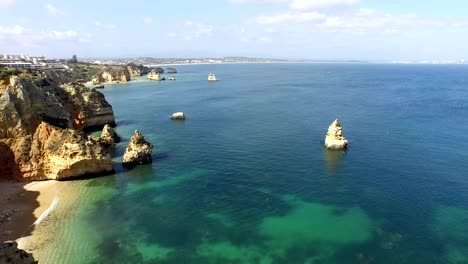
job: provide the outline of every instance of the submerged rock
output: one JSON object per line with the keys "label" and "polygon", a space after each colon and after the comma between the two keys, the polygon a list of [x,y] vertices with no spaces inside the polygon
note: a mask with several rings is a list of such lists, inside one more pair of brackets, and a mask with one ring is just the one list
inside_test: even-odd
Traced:
{"label": "submerged rock", "polygon": [[7,241],[1,244],[0,245],[0,263],[23,264],[33,264],[38,263],[38,262],[34,260],[34,258],[32,254],[20,249],[18,249],[18,245],[17,242],[13,241]]}
{"label": "submerged rock", "polygon": [[123,165],[127,167],[131,167],[140,164],[152,163],[152,151],[153,145],[146,141],[141,133],[137,130],[136,130],[130,141],[127,147],[123,157]]}
{"label": "submerged rock", "polygon": [[186,118],[185,114],[182,112],[175,112],[177,113],[173,113],[171,117],[171,119],[178,120],[185,120]]}
{"label": "submerged rock", "polygon": [[328,130],[325,140],[325,147],[328,149],[336,149],[334,150],[346,149],[348,146],[348,142],[344,137],[342,132],[342,128],[337,118],[329,127]]}
{"label": "submerged rock", "polygon": [[120,142],[120,138],[117,134],[109,124],[106,124],[103,129],[100,137],[104,144],[110,146],[114,145],[116,143]]}

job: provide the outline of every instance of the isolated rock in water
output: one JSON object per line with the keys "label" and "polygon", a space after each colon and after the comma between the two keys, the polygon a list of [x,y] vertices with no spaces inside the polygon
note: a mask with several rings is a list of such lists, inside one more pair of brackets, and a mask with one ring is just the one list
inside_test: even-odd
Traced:
{"label": "isolated rock in water", "polygon": [[110,125],[106,124],[103,129],[100,137],[104,144],[110,146],[116,143],[120,142],[120,138]]}
{"label": "isolated rock in water", "polygon": [[136,130],[129,143],[126,149],[125,153],[123,157],[123,165],[129,167],[139,164],[152,163],[152,151],[153,145],[146,141],[141,133],[137,130]]}
{"label": "isolated rock in water", "polygon": [[172,73],[173,74],[177,73],[177,70],[174,68],[167,68],[167,73]]}
{"label": "isolated rock in water", "polygon": [[37,263],[39,262],[35,261],[32,254],[20,249],[18,249],[18,245],[17,242],[13,241],[7,241],[1,244],[0,245],[0,263],[23,264],[32,264]]}
{"label": "isolated rock in water", "polygon": [[175,112],[177,113],[173,113],[171,117],[171,119],[180,120],[185,120],[186,118],[185,114],[182,112]]}
{"label": "isolated rock in water", "polygon": [[325,140],[325,147],[328,149],[344,149],[348,147],[348,142],[343,136],[342,128],[337,118],[329,127],[328,130]]}

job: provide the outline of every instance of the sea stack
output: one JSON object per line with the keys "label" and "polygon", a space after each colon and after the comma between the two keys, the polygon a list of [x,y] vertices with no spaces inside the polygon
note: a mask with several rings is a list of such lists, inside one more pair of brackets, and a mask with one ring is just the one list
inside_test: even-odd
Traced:
{"label": "sea stack", "polygon": [[348,147],[348,142],[344,137],[342,132],[342,128],[337,118],[336,120],[332,122],[328,129],[325,140],[325,147],[328,149],[338,150],[345,149]]}
{"label": "sea stack", "polygon": [[177,112],[173,114],[172,113],[171,119],[178,120],[185,120],[186,118],[185,114],[182,112]]}
{"label": "sea stack", "polygon": [[213,82],[217,81],[216,77],[215,77],[214,73],[210,73],[208,77],[208,81]]}
{"label": "sea stack", "polygon": [[100,137],[104,144],[111,146],[115,144],[116,143],[120,142],[120,138],[109,124],[106,124],[103,129]]}
{"label": "sea stack", "polygon": [[123,157],[123,165],[126,167],[130,167],[134,166],[138,164],[144,164],[152,162],[152,151],[153,145],[146,141],[141,133],[137,130],[136,130],[130,141],[126,149],[125,153]]}

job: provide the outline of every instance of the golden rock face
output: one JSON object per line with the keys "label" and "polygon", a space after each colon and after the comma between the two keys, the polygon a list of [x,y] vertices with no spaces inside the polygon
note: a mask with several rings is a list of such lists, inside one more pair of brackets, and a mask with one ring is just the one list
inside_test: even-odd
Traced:
{"label": "golden rock face", "polygon": [[328,149],[346,149],[348,146],[348,142],[343,135],[343,130],[340,123],[339,122],[337,118],[336,120],[332,122],[328,129],[325,140],[325,147]]}
{"label": "golden rock face", "polygon": [[37,79],[26,77],[13,76],[8,85],[0,90],[0,154],[0,177],[30,180],[62,179],[77,177],[86,174],[103,173],[112,171],[112,162],[108,151],[98,138],[88,136],[81,130],[90,127],[99,127],[107,123],[114,124],[115,120],[111,105],[105,100],[104,95],[95,90],[90,90],[79,84],[68,84],[60,86],[53,84],[43,87],[37,85]]}

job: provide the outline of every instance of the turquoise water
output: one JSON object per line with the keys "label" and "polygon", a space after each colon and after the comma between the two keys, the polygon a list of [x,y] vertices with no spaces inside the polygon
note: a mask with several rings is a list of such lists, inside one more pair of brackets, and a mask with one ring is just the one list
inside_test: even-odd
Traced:
{"label": "turquoise water", "polygon": [[[177,81],[156,82],[142,81],[107,86],[103,91],[114,109],[122,142],[114,149],[116,175],[68,183],[74,198],[65,199],[38,232],[50,225],[55,235],[38,252],[39,260],[52,263],[468,263],[468,142],[465,138],[468,128],[468,66],[328,64],[246,64],[242,65],[195,65],[178,67]],[[136,128],[155,146],[153,164],[140,166],[132,170],[121,168],[121,158],[130,137]],[[322,147],[327,127],[335,118],[339,118],[351,148],[347,151],[327,151]],[[186,113],[187,121],[171,121],[169,116],[178,110]],[[205,81],[209,72],[215,72],[219,81],[213,84]]]}

